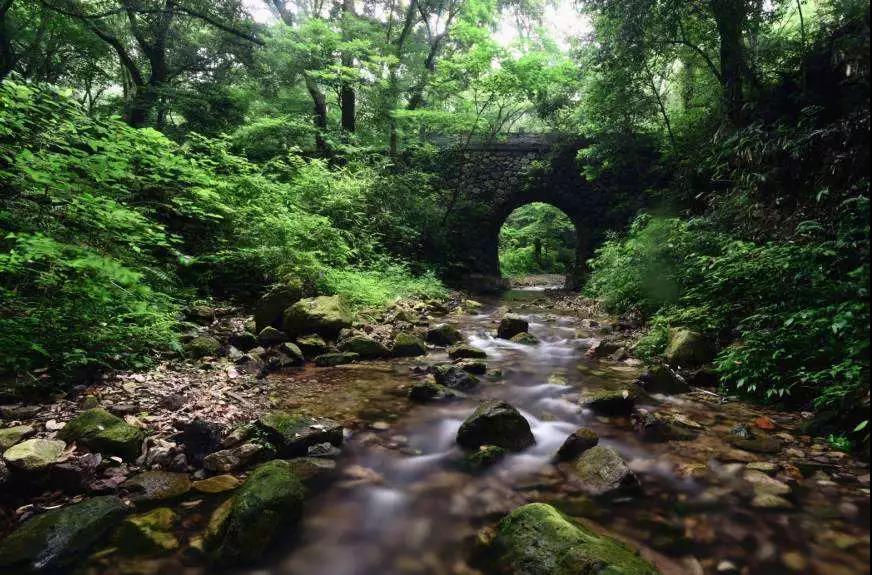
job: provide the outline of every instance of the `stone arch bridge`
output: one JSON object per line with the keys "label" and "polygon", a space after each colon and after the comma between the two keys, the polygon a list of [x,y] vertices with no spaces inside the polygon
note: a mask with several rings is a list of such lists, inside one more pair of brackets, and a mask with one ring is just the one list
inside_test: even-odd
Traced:
{"label": "stone arch bridge", "polygon": [[576,264],[567,277],[567,287],[579,287],[587,270],[586,263],[606,230],[621,227],[630,215],[626,209],[615,209],[615,198],[593,186],[582,177],[576,157],[585,142],[581,140],[567,140],[556,135],[516,135],[500,142],[481,142],[445,149],[441,159],[443,186],[451,192],[445,222],[447,235],[445,280],[451,285],[477,291],[493,291],[506,287],[499,270],[499,232],[507,217],[517,208],[536,201],[551,204],[566,213],[576,227]]}

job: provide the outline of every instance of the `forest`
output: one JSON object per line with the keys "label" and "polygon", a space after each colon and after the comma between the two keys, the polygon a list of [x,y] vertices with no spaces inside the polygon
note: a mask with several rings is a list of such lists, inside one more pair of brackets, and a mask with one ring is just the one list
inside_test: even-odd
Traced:
{"label": "forest", "polygon": [[294,575],[869,574],[870,326],[869,291],[869,3],[854,0],[0,0],[0,573],[272,573]]}

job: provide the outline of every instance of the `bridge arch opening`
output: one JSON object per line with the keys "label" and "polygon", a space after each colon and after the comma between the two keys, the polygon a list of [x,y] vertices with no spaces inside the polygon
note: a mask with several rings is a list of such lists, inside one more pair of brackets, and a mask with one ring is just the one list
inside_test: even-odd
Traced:
{"label": "bridge arch opening", "polygon": [[550,285],[565,285],[567,277],[573,277],[578,264],[578,226],[568,214],[551,203],[535,201],[514,208],[499,225],[498,256],[500,275],[514,283],[530,283]]}

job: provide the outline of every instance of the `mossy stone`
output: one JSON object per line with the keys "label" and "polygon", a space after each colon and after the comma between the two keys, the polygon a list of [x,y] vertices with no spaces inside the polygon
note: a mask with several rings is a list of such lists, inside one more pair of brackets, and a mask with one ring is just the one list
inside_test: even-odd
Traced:
{"label": "mossy stone", "polygon": [[152,510],[146,513],[130,516],[123,520],[113,536],[113,543],[126,555],[151,555],[171,552],[179,548],[179,542],[176,536],[172,533],[172,529],[179,520],[179,516],[171,508],[161,507]]}
{"label": "mossy stone", "polygon": [[537,345],[541,342],[537,337],[531,334],[526,332],[522,332],[517,334],[510,338],[512,342],[524,345]]}
{"label": "mossy stone", "polygon": [[283,315],[286,309],[302,298],[302,288],[299,282],[292,282],[287,284],[273,286],[257,303],[254,316],[255,326],[255,331],[259,332],[269,326],[280,329],[282,328]]}
{"label": "mossy stone", "polygon": [[518,508],[501,520],[492,544],[498,571],[510,575],[658,575],[656,568],[642,558],[633,550],[618,540],[597,533],[568,519],[553,507],[542,503],[531,503]]}
{"label": "mossy stone", "polygon": [[66,447],[64,441],[43,439],[28,439],[9,448],[2,455],[10,466],[29,471],[42,469],[56,462]]}
{"label": "mossy stone", "polygon": [[374,359],[387,356],[390,352],[383,344],[368,336],[364,335],[354,335],[344,339],[337,345],[340,351],[348,353],[355,353],[362,359]]}
{"label": "mossy stone", "polygon": [[126,514],[127,509],[119,498],[114,496],[102,496],[88,499],[80,503],[49,511],[31,518],[0,542],[0,571],[15,573],[58,570],[70,565],[80,558],[114,525]]}
{"label": "mossy stone", "polygon": [[450,358],[455,360],[460,359],[483,359],[487,358],[487,353],[481,349],[468,344],[460,344],[449,348],[448,353]]}
{"label": "mossy stone", "polygon": [[520,451],[534,444],[535,440],[527,420],[511,405],[503,401],[490,400],[484,402],[462,423],[457,435],[457,444],[466,449],[478,449],[484,445],[492,445],[513,451]]}
{"label": "mossy stone", "polygon": [[314,358],[315,365],[319,367],[333,367],[351,363],[359,359],[359,355],[351,352],[336,352],[332,353],[325,353]]}
{"label": "mossy stone", "polygon": [[142,442],[145,436],[144,431],[127,423],[122,419],[113,415],[101,408],[96,408],[85,411],[71,421],[58,433],[58,437],[68,442],[74,441],[90,450],[111,455],[116,455],[131,460],[139,456]]}
{"label": "mossy stone", "polygon": [[19,425],[16,426],[0,429],[0,451],[4,451],[23,440],[29,437],[35,433],[35,429],[29,425]]}
{"label": "mossy stone", "polygon": [[586,492],[594,496],[608,495],[616,492],[636,489],[639,485],[638,480],[627,464],[617,451],[610,447],[596,445],[584,451],[574,464],[574,472]]}
{"label": "mossy stone", "polygon": [[298,522],[302,514],[302,507],[305,496],[305,488],[297,476],[292,473],[290,464],[283,460],[274,460],[257,467],[230,501],[229,505],[220,507],[214,514],[207,531],[208,537],[206,543],[216,563],[228,565],[245,563],[259,559],[283,528],[292,526]]}
{"label": "mossy stone", "polygon": [[411,334],[404,332],[400,332],[396,334],[391,351],[392,355],[396,357],[411,357],[425,355],[428,350],[425,342],[421,339]]}
{"label": "mossy stone", "polygon": [[667,347],[665,353],[666,360],[669,364],[690,367],[702,365],[711,362],[714,358],[717,351],[711,341],[701,334],[685,328],[673,328],[669,330]]}
{"label": "mossy stone", "polygon": [[529,327],[528,321],[519,315],[511,314],[506,314],[501,320],[497,332],[497,337],[504,339],[510,339],[517,335],[528,331]]}
{"label": "mossy stone", "polygon": [[440,346],[447,346],[455,344],[464,340],[463,336],[457,328],[449,324],[440,324],[429,329],[426,336],[427,342]]}
{"label": "mossy stone", "polygon": [[283,329],[291,338],[314,333],[329,338],[336,337],[342,329],[351,327],[353,320],[353,314],[346,306],[339,296],[321,296],[314,298],[309,298],[298,301],[287,309],[284,314]]}
{"label": "mossy stone", "polygon": [[214,356],[218,354],[221,346],[220,342],[216,338],[209,336],[197,336],[185,344],[185,351],[187,355],[193,358],[200,358],[208,356]]}
{"label": "mossy stone", "polygon": [[327,419],[318,419],[307,416],[289,413],[279,410],[275,410],[262,415],[257,421],[257,425],[268,434],[270,442],[275,446],[280,455],[288,457],[306,456],[309,447],[321,443],[329,443],[335,446],[341,446],[343,439],[343,430],[341,425],[334,421]]}

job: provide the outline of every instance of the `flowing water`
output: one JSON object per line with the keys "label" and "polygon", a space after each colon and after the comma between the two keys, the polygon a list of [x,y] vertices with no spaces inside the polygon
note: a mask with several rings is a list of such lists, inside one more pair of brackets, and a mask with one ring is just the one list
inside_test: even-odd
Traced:
{"label": "flowing water", "polygon": [[[589,519],[639,548],[666,573],[869,573],[868,470],[852,470],[852,478],[867,473],[866,485],[821,463],[820,474],[798,478],[793,491],[800,511],[769,512],[751,508],[739,474],[745,466],[715,455],[727,449],[719,438],[737,421],[746,421],[760,413],[742,404],[719,404],[714,396],[703,393],[681,398],[658,397],[649,408],[679,414],[701,426],[699,439],[691,442],[644,443],[635,436],[628,420],[600,418],[579,408],[578,395],[581,389],[623,384],[634,379],[637,369],[622,363],[590,363],[583,357],[594,333],[579,331],[579,318],[534,305],[520,306],[540,344],[532,347],[494,338],[493,334],[505,300],[486,304],[481,313],[456,319],[470,343],[486,351],[491,372],[471,396],[456,402],[415,406],[388,424],[380,423],[349,436],[338,464],[338,480],[309,503],[299,535],[265,561],[265,566],[246,573],[301,575],[438,575],[478,573],[468,563],[480,529],[493,524],[510,509],[529,501],[548,501],[574,517]],[[605,502],[591,500],[550,460],[565,438],[583,424],[596,429],[603,444],[618,448],[642,480],[643,494]],[[537,445],[519,454],[511,455],[481,474],[465,472],[455,438],[459,426],[483,398],[504,399],[519,409],[531,425]],[[408,361],[370,372],[401,385],[417,372]],[[355,371],[355,385],[366,385],[366,377]],[[448,358],[433,353],[425,359],[430,363]],[[396,389],[387,394],[395,401],[401,397]],[[343,394],[341,385],[329,393]]]}

